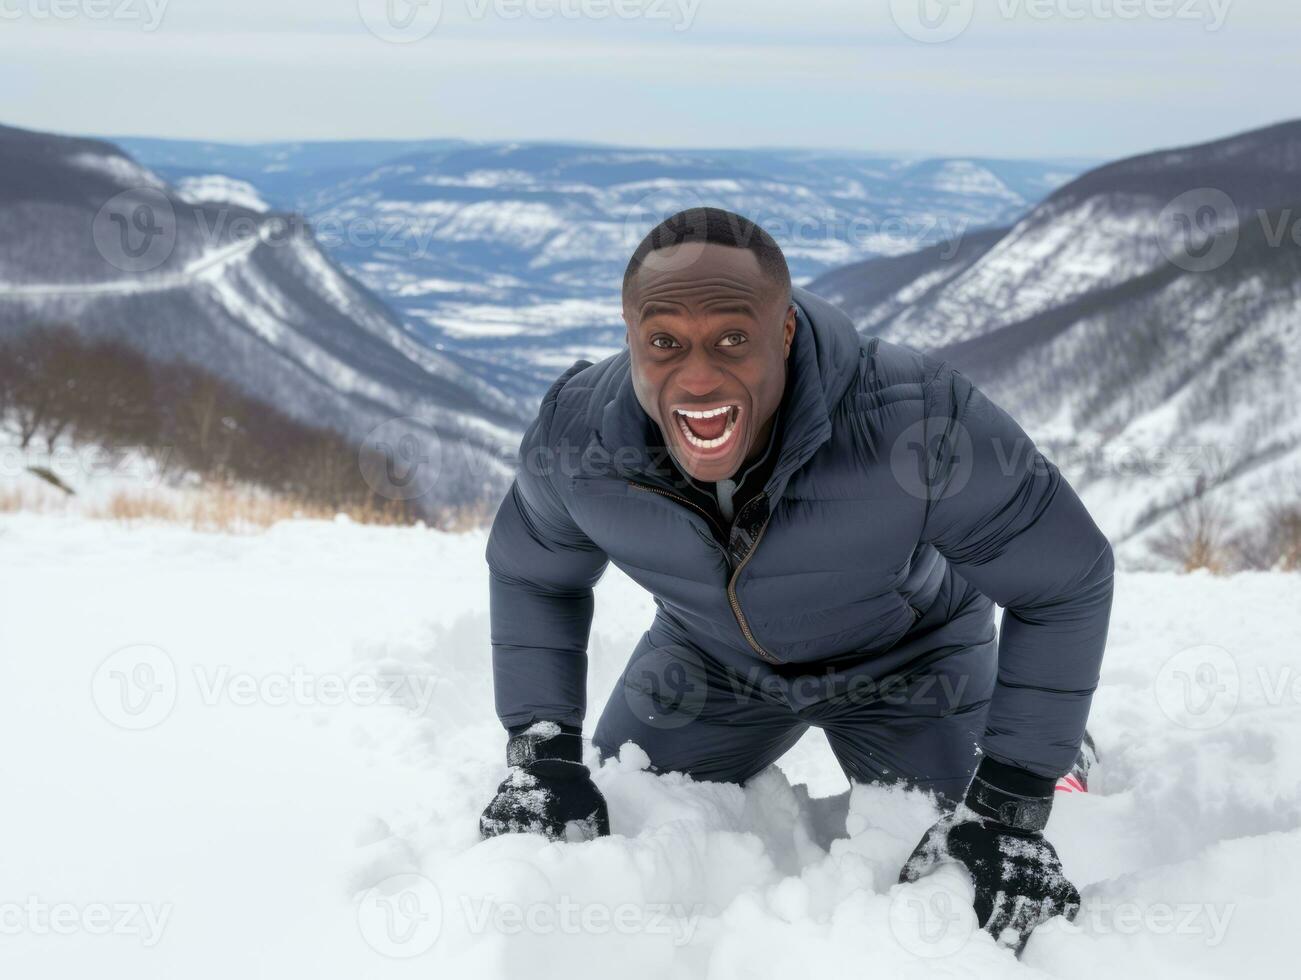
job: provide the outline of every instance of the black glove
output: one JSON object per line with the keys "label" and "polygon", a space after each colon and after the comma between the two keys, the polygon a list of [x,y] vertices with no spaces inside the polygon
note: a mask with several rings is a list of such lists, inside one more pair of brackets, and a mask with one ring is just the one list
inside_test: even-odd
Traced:
{"label": "black glove", "polygon": [[1055,781],[984,758],[965,799],[955,813],[937,822],[926,834],[903,867],[900,882],[914,882],[945,861],[957,861],[969,871],[975,890],[974,908],[980,925],[1001,944],[1013,948],[1019,957],[1034,927],[1059,914],[1073,921],[1082,904],[1078,890],[1064,875],[1056,850],[1041,834],[1051,808]]}
{"label": "black glove", "polygon": [[541,833],[554,840],[589,839],[610,834],[607,804],[591,779],[589,770],[581,763],[582,749],[581,736],[578,729],[542,721],[513,734],[508,743],[507,760],[512,770],[480,817],[480,832],[486,838],[508,833]]}

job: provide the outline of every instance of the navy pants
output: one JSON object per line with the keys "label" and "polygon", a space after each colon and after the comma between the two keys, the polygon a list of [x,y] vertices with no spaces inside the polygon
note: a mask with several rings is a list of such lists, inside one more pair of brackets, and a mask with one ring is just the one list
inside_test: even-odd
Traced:
{"label": "navy pants", "polygon": [[961,799],[978,761],[976,745],[982,734],[997,671],[997,648],[991,604],[987,599],[964,608],[962,615],[988,619],[988,639],[974,646],[945,647],[949,622],[908,635],[890,654],[903,654],[907,665],[886,676],[875,676],[872,659],[812,674],[817,665],[772,666],[758,661],[743,668],[728,665],[687,644],[655,645],[644,635],[600,718],[592,740],[604,758],[614,754],[628,741],[645,750],[656,772],[681,771],[704,781],[743,782],[777,760],[812,726],[822,728],[846,776],[854,782],[903,783],[930,791],[951,802]]}

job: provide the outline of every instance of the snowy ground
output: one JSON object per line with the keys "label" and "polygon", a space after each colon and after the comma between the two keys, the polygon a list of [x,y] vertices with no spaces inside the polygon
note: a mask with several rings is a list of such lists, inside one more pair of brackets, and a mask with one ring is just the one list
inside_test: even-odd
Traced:
{"label": "snowy ground", "polygon": [[[902,860],[933,816],[925,799],[859,788],[848,801],[847,836],[826,843],[845,784],[816,732],[746,790],[646,774],[632,751],[596,775],[609,800],[615,837],[580,845],[516,837],[479,842],[475,819],[502,775],[503,738],[491,709],[483,536],[295,521],[244,537],[44,515],[0,514],[0,975],[7,977],[214,977],[675,978],[984,976],[1161,977],[1295,975],[1294,936],[1301,858],[1301,577],[1264,573],[1229,577],[1122,574],[1108,658],[1091,725],[1104,757],[1091,795],[1060,794],[1048,832],[1087,900],[1076,926],[1041,929],[1019,963],[969,926],[960,875],[903,887],[893,884]],[[593,719],[653,608],[648,598],[614,571],[600,585],[590,688]]]}

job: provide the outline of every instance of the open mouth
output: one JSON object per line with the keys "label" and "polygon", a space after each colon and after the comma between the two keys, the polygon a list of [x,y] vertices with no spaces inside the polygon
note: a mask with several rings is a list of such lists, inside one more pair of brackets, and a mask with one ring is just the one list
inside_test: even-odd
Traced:
{"label": "open mouth", "polygon": [[733,404],[698,410],[674,409],[673,414],[679,430],[686,442],[695,449],[703,451],[717,450],[727,445],[735,432],[741,410],[739,406]]}

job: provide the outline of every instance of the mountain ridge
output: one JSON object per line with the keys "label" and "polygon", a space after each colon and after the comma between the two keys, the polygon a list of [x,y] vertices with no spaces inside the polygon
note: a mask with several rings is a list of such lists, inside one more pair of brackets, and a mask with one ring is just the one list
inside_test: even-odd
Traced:
{"label": "mountain ridge", "polygon": [[909,344],[956,363],[1020,421],[1063,465],[1114,540],[1135,543],[1131,555],[1176,520],[1190,502],[1205,498],[1249,524],[1268,502],[1301,498],[1301,233],[1301,121],[1291,121],[1238,135],[1107,164],[1060,188],[1005,231],[949,247],[950,261],[936,249],[912,254],[890,267],[875,259],[823,276],[810,285],[846,307],[861,331]]}
{"label": "mountain ridge", "polygon": [[186,201],[163,180],[110,143],[0,128],[0,159],[7,177],[0,199],[10,217],[9,234],[0,239],[0,324],[10,331],[38,330],[43,323],[68,323],[87,336],[115,338],[159,361],[184,361],[219,373],[223,378],[301,421],[326,426],[360,442],[394,419],[404,419],[437,452],[442,470],[430,498],[440,506],[476,503],[503,490],[511,474],[511,456],[526,419],[517,402],[421,342],[383,302],[320,249],[309,224],[292,214]]}

